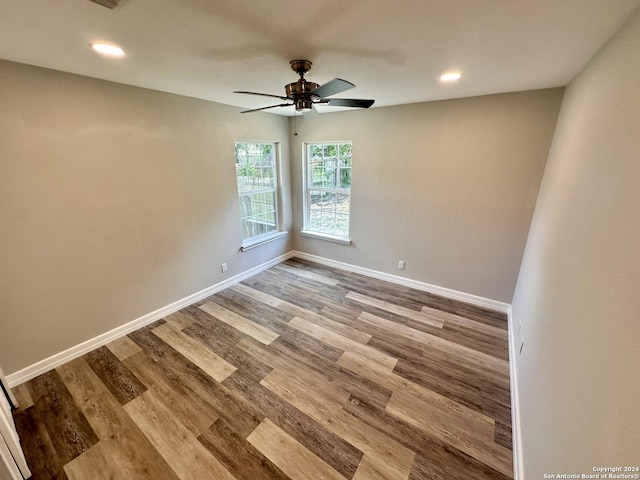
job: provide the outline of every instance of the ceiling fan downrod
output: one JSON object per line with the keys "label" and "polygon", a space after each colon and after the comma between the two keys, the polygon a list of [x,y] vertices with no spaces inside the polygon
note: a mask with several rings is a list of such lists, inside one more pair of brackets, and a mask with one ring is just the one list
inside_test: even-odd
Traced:
{"label": "ceiling fan downrod", "polygon": [[312,62],[307,60],[292,60],[290,63],[291,69],[298,73],[300,78],[295,82],[286,85],[285,88],[286,95],[294,100],[295,109],[302,112],[311,111],[313,108],[313,104],[310,95],[313,90],[317,89],[319,85],[316,83],[308,82],[304,79],[304,75],[311,69]]}

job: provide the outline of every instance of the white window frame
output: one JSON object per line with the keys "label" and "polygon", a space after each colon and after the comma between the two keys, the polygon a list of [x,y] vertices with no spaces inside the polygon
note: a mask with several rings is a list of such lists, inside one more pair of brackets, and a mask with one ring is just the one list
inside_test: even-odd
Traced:
{"label": "white window frame", "polygon": [[[269,144],[273,146],[274,176],[274,186],[249,192],[254,194],[274,192],[275,202],[275,220],[276,230],[268,233],[257,235],[252,237],[244,238],[242,231],[242,223],[241,224],[241,232],[242,240],[241,251],[245,251],[286,236],[288,232],[282,230],[282,212],[281,207],[282,203],[280,183],[281,182],[280,142],[265,140],[242,139],[234,139],[234,166],[236,163],[235,146],[238,144]],[[241,198],[248,192],[240,192],[238,185],[236,171],[235,180],[238,201],[241,202]],[[242,222],[242,207],[240,207],[240,221]]]}
{"label": "white window frame", "polygon": [[[339,141],[323,141],[303,142],[302,147],[303,151],[302,158],[302,170],[303,202],[303,228],[301,232],[303,236],[325,240],[348,245],[351,245],[350,230],[351,232],[351,185],[349,189],[335,188],[325,188],[311,187],[309,177],[310,173],[309,156],[309,146],[314,145],[337,145],[350,144],[352,147],[352,156],[353,154],[353,142],[350,140],[341,140]],[[323,191],[328,193],[345,194],[349,194],[349,224],[348,231],[346,236],[333,235],[323,232],[316,231],[310,229],[310,220],[311,190],[318,191]]]}

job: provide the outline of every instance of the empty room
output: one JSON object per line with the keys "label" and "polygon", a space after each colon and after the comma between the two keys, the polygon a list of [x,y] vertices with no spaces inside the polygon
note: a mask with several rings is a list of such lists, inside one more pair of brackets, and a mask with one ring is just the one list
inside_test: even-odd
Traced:
{"label": "empty room", "polygon": [[247,479],[438,480],[640,479],[640,454],[640,0],[328,1],[309,3],[234,0],[2,0],[0,14],[0,480],[49,479]]}

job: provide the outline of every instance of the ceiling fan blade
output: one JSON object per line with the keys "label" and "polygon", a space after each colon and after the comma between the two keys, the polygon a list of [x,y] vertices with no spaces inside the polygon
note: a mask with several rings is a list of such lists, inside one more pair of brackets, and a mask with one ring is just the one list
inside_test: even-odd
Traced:
{"label": "ceiling fan blade", "polygon": [[328,99],[319,103],[324,104],[331,106],[346,107],[365,108],[369,108],[374,104],[374,100],[356,99],[350,99],[337,98],[333,99]]}
{"label": "ceiling fan blade", "polygon": [[113,9],[118,6],[118,4],[119,0],[90,0],[93,2],[100,5],[104,6],[108,8]]}
{"label": "ceiling fan blade", "polygon": [[311,92],[311,95],[323,99],[326,97],[340,93],[355,87],[352,83],[342,79],[336,78],[320,86]]}
{"label": "ceiling fan blade", "polygon": [[292,100],[292,99],[288,97],[270,94],[261,93],[245,91],[235,91],[232,93],[247,94],[254,95],[263,96],[281,99],[282,100]]}
{"label": "ceiling fan blade", "polygon": [[265,107],[247,110],[240,112],[241,113],[247,113],[265,110],[268,109],[279,107],[287,107],[292,105],[294,104],[281,104],[273,105]]}

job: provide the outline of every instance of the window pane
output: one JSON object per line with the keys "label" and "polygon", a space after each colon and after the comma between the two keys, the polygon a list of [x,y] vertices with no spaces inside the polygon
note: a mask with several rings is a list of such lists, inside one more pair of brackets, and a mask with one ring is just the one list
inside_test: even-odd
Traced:
{"label": "window pane", "polygon": [[349,195],[345,194],[339,194],[321,191],[310,191],[309,229],[315,231],[340,236],[348,236],[349,226]]}
{"label": "window pane", "polygon": [[332,144],[328,144],[323,146],[323,156],[326,157],[335,157],[337,153],[337,146]]}
{"label": "window pane", "polygon": [[322,145],[313,144],[308,146],[308,155],[310,159],[321,158],[322,158]]}
{"label": "window pane", "polygon": [[243,230],[243,237],[248,238],[277,230],[276,213],[276,199],[275,192],[264,192],[266,193],[250,194],[240,196],[241,215]]}
{"label": "window pane", "polygon": [[267,188],[275,188],[276,184],[275,179],[275,161],[273,144],[247,143],[235,143],[236,161],[236,174],[239,193],[264,189]]}
{"label": "window pane", "polygon": [[324,168],[325,182],[323,186],[326,188],[336,188],[336,178],[337,158],[325,158],[324,164]]}
{"label": "window pane", "polygon": [[341,144],[339,148],[340,156],[343,159],[351,159],[352,151],[352,145],[350,144]]}
{"label": "window pane", "polygon": [[330,158],[328,159],[316,159],[311,161],[309,170],[310,172],[309,186],[325,188],[336,188],[336,177],[337,179],[336,163],[337,163],[335,158]]}
{"label": "window pane", "polygon": [[335,235],[348,236],[349,230],[350,204],[350,194],[336,194],[336,216]]}
{"label": "window pane", "polygon": [[324,168],[323,163],[321,159],[315,159],[310,162],[310,169],[309,167],[310,176],[309,181],[311,186],[318,187],[324,187]]}
{"label": "window pane", "polygon": [[352,160],[351,156],[352,146],[351,144],[342,144],[339,148],[340,155],[339,162],[340,173],[339,174],[339,188],[350,188],[351,184],[351,170]]}
{"label": "window pane", "polygon": [[351,168],[348,168],[344,167],[340,169],[339,188],[344,188],[349,189],[351,186]]}

